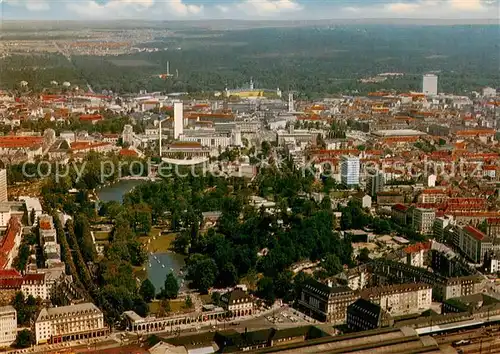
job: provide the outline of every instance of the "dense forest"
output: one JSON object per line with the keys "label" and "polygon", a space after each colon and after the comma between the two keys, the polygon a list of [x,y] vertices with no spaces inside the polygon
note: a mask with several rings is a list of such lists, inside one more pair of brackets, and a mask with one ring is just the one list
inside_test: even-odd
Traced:
{"label": "dense forest", "polygon": [[[170,48],[156,52],[107,57],[73,56],[71,62],[59,55],[21,56],[6,57],[0,61],[0,88],[13,88],[22,80],[28,81],[35,90],[48,86],[51,80],[68,81],[85,89],[87,83],[98,91],[105,89],[120,93],[135,92],[141,90],[175,92],[197,92],[244,86],[253,77],[257,87],[298,91],[307,98],[323,94],[363,92],[387,88],[403,90],[420,90],[421,74],[431,71],[439,72],[441,92],[466,93],[488,85],[494,86],[500,79],[498,68],[499,57],[498,30],[495,26],[397,26],[366,25],[314,28],[272,28],[214,32],[212,37],[206,32],[187,37],[157,38],[152,42],[137,45],[144,47]],[[406,76],[376,84],[362,84],[357,80],[385,72],[403,72]],[[172,74],[178,69],[179,76],[163,80],[156,76],[165,72],[168,60]]]}

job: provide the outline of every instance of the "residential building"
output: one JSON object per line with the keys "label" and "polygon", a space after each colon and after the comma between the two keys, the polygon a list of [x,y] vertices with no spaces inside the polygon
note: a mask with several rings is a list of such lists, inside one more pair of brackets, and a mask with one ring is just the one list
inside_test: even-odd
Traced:
{"label": "residential building", "polygon": [[366,182],[366,191],[371,197],[375,197],[379,192],[383,191],[385,183],[384,173],[378,171],[374,174],[368,176]]}
{"label": "residential building", "polygon": [[17,199],[24,202],[26,207],[27,212],[29,217],[31,217],[31,214],[34,210],[35,218],[35,223],[36,223],[38,219],[43,213],[42,207],[39,198],[30,197],[26,196],[21,196]]}
{"label": "residential building", "polygon": [[446,191],[442,189],[434,188],[424,189],[419,197],[420,202],[424,204],[428,204],[443,203],[448,197],[448,195]]}
{"label": "residential building", "polygon": [[35,330],[36,344],[53,343],[57,343],[74,340],[100,337],[108,334],[108,329],[104,322],[103,313],[93,303],[84,303],[75,305],[42,309],[35,322]]}
{"label": "residential building", "polygon": [[494,88],[489,87],[485,87],[484,89],[483,87],[483,97],[495,97],[497,94],[497,90]]}
{"label": "residential building", "polygon": [[335,286],[331,283],[327,284],[321,283],[310,278],[304,285],[301,291],[301,296],[298,301],[299,305],[306,313],[323,321],[339,324],[345,323],[346,319],[347,307],[357,299],[357,297],[352,289],[346,286]]}
{"label": "residential building", "polygon": [[495,298],[482,293],[475,294],[454,298],[449,299],[443,302],[443,306],[442,309],[443,313],[459,313],[466,312],[473,313],[477,310],[485,306],[490,306],[496,304],[498,304],[499,300]]}
{"label": "residential building", "polygon": [[334,278],[343,284],[345,284],[351,289],[355,291],[363,289],[370,283],[372,274],[369,270],[367,265],[364,264],[357,267],[348,269],[336,275]]}
{"label": "residential building", "polygon": [[433,226],[436,214],[434,210],[430,209],[418,208],[413,209],[413,228],[418,232],[422,234],[431,234],[433,230]]}
{"label": "residential building", "polygon": [[366,208],[370,209],[372,205],[372,198],[370,195],[366,194],[363,192],[358,192],[360,193],[356,193],[353,197],[353,199],[359,202],[362,208]]}
{"label": "residential building", "polygon": [[433,235],[435,239],[441,242],[445,240],[445,231],[448,227],[448,226],[452,225],[454,221],[452,216],[445,216],[441,217],[436,217],[434,221],[433,228]]}
{"label": "residential building", "polygon": [[471,225],[466,225],[466,226],[459,228],[459,242],[458,247],[467,257],[475,263],[482,263],[484,260],[487,253],[500,250],[500,244],[496,239],[492,239],[478,229]]}
{"label": "residential building", "polygon": [[438,78],[436,75],[432,74],[425,74],[423,77],[423,81],[422,85],[423,89],[422,92],[427,95],[437,95],[438,91]]}
{"label": "residential building", "polygon": [[356,331],[364,331],[376,329],[384,326],[390,325],[391,319],[389,315],[378,305],[367,300],[360,298],[350,305],[348,306],[347,313],[347,325],[349,329]]}
{"label": "residential building", "polygon": [[11,267],[13,260],[17,254],[17,249],[16,245],[20,244],[22,232],[22,226],[16,216],[12,216],[9,221],[4,235],[2,239],[0,239],[0,269],[7,269]]}
{"label": "residential building", "polygon": [[382,191],[384,192],[379,192],[377,195],[377,204],[380,205],[386,205],[403,204],[405,203],[405,199],[403,194],[397,191]]}
{"label": "residential building", "polygon": [[420,282],[433,286],[432,297],[438,301],[442,301],[454,297],[469,295],[480,292],[484,287],[484,278],[481,276],[471,275],[451,278],[447,278],[436,273],[430,272],[423,268],[413,266],[402,263],[382,259],[373,261],[373,275],[374,283],[382,284],[393,283],[401,283]]}
{"label": "residential building", "polygon": [[14,343],[16,339],[17,333],[17,312],[13,306],[4,306],[0,308],[0,347],[7,347]]}
{"label": "residential building", "polygon": [[253,313],[253,309],[254,305],[252,297],[242,290],[238,288],[222,295],[220,299],[222,304],[222,307],[228,311],[232,316],[236,317],[250,315]]}
{"label": "residential building", "polygon": [[430,251],[431,245],[429,241],[425,243],[419,243],[406,247],[403,251],[406,256],[406,264],[417,267],[425,267],[424,263],[426,254],[429,249]]}
{"label": "residential building", "polygon": [[406,225],[407,223],[407,213],[409,208],[406,206],[402,204],[396,204],[391,207],[391,217],[394,222],[400,225]]}
{"label": "residential building", "polygon": [[341,159],[341,182],[345,185],[349,187],[359,186],[360,168],[360,161],[358,157],[347,156],[343,155]]}
{"label": "residential building", "polygon": [[432,286],[424,283],[408,283],[406,284],[401,284],[367,288],[363,289],[360,294],[361,298],[368,300],[379,305],[382,310],[386,311],[392,316],[398,316],[422,312],[430,309],[432,302]]}
{"label": "residential building", "polygon": [[23,276],[23,281],[21,286],[21,290],[25,296],[25,297],[32,296],[36,299],[37,298],[44,300],[50,300],[50,291],[47,286],[45,273],[28,273]]}
{"label": "residential building", "polygon": [[456,277],[447,279],[444,283],[444,289],[443,296],[444,300],[452,298],[466,296],[481,293],[484,288],[484,282],[485,280],[483,276],[475,275],[470,276]]}

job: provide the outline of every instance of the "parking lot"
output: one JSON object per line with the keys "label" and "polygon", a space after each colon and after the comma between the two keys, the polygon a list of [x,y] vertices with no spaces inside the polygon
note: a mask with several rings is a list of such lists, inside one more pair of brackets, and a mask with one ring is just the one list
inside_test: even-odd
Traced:
{"label": "parking lot", "polygon": [[268,322],[272,324],[308,324],[317,323],[317,321],[291,308],[286,308],[274,314],[271,314],[265,317]]}

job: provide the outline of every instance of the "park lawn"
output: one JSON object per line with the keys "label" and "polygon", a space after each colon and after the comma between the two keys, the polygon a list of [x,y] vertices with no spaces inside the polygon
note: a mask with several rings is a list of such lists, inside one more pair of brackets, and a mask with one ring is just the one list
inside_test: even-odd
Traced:
{"label": "park lawn", "polygon": [[133,272],[135,277],[140,279],[141,281],[141,282],[147,278],[147,269],[145,270],[143,270],[144,266],[135,266],[137,267],[133,267]]}
{"label": "park lawn", "polygon": [[[185,301],[183,300],[170,300],[170,304],[171,310],[170,315],[173,315],[177,313],[185,313],[194,311],[194,307],[189,309],[184,308]],[[149,308],[151,314],[155,314],[158,313],[160,305],[160,301],[155,301],[148,304]]]}
{"label": "park lawn", "polygon": [[203,294],[205,295],[199,295],[199,297],[204,305],[208,304],[212,304],[212,299],[211,295],[207,294]]}
{"label": "park lawn", "polygon": [[[141,241],[146,245],[148,252],[159,253],[163,253],[169,251],[171,244],[175,239],[177,235],[176,233],[172,233],[165,235],[161,235],[158,229],[157,231],[159,232],[151,233],[149,237],[141,238]],[[151,241],[148,245],[148,238]],[[152,238],[155,237],[155,239]]]}
{"label": "park lawn", "polygon": [[94,235],[96,242],[101,241],[109,241],[110,233],[111,232],[103,231],[94,231]]}

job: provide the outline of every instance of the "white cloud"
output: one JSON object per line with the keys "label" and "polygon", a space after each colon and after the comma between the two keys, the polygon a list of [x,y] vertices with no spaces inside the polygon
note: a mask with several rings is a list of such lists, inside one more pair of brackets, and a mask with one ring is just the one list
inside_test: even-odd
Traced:
{"label": "white cloud", "polygon": [[395,3],[387,4],[385,7],[387,11],[394,13],[403,13],[412,12],[420,8],[421,5],[417,3],[409,3],[397,2],[399,3]]}
{"label": "white cloud", "polygon": [[355,7],[343,7],[341,10],[344,16],[354,18],[352,16],[368,18],[402,18],[430,19],[485,18],[499,18],[500,5],[499,0],[422,0],[414,1],[406,0],[398,2],[387,2],[383,4],[361,6]]}
{"label": "white cloud", "polygon": [[217,5],[215,6],[217,10],[225,14],[226,12],[227,14],[230,10],[231,9],[227,6],[219,5]]}
{"label": "white cloud", "polygon": [[236,5],[237,9],[249,15],[253,15],[264,16],[274,15],[285,12],[299,11],[303,9],[303,6],[293,0],[246,0]]}
{"label": "white cloud", "polygon": [[480,11],[484,10],[484,5],[482,1],[480,0],[449,0],[450,5],[452,9],[454,9],[462,11]]}
{"label": "white cloud", "polygon": [[182,16],[192,15],[196,15],[200,14],[203,10],[203,6],[201,5],[189,5],[185,4],[182,0],[169,0],[165,2],[165,4],[168,10],[172,11],[175,15]]}
{"label": "white cloud", "polygon": [[27,10],[31,12],[35,12],[46,11],[50,9],[50,6],[48,2],[44,0],[3,0],[3,3],[14,6],[18,6],[23,7]]}

